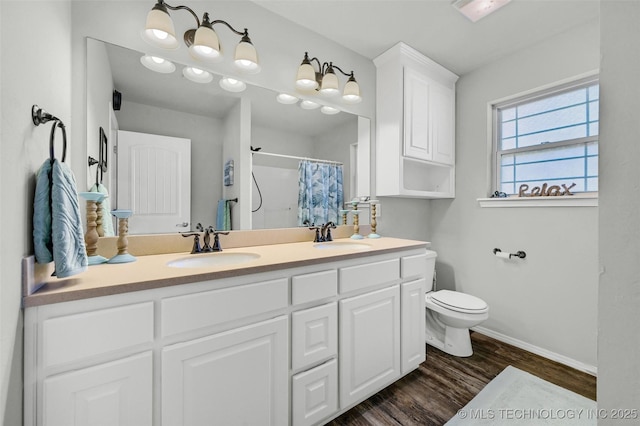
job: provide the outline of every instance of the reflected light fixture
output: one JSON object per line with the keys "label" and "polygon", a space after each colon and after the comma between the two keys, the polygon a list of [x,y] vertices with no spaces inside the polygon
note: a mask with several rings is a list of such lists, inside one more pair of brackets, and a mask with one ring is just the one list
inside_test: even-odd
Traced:
{"label": "reflected light fixture", "polygon": [[297,97],[290,95],[286,93],[279,93],[276,98],[279,103],[286,104],[293,104],[297,103],[299,99]]}
{"label": "reflected light fixture", "polygon": [[321,105],[317,103],[309,100],[304,100],[300,103],[300,107],[304,109],[310,110],[319,108],[320,106]]}
{"label": "reflected light fixture", "polygon": [[193,82],[200,83],[208,83],[213,80],[213,76],[210,72],[194,67],[184,67],[183,70],[183,75],[188,79]]}
{"label": "reflected light fixture", "polygon": [[232,92],[243,92],[246,88],[246,84],[242,81],[229,77],[223,77],[219,82],[220,87],[227,91]]}
{"label": "reflected light fixture", "polygon": [[183,39],[193,57],[204,61],[213,62],[222,60],[222,50],[218,36],[213,27],[217,24],[222,24],[241,37],[240,41],[235,50],[234,63],[239,70],[250,73],[256,73],[260,71],[256,49],[252,43],[246,28],[242,31],[237,30],[224,20],[209,20],[209,13],[204,13],[201,23],[195,12],[187,6],[171,6],[162,0],[158,0],[147,16],[145,28],[142,32],[143,39],[154,46],[166,49],[177,49],[179,45],[175,32],[174,24],[167,10],[185,10],[191,13],[196,21],[196,28],[189,29],[183,34]]}
{"label": "reflected light fixture", "polygon": [[503,6],[510,2],[510,0],[455,0],[452,4],[455,8],[472,22],[476,22],[482,18],[497,10]]}
{"label": "reflected light fixture", "polygon": [[175,71],[176,67],[172,62],[160,57],[151,55],[143,55],[140,60],[143,65],[147,68],[153,71],[161,73],[171,73]]}
{"label": "reflected light fixture", "polygon": [[[310,58],[307,51],[298,69],[295,86],[302,91],[316,90],[321,94],[328,96],[334,96],[340,93],[339,82],[335,70],[339,71],[343,75],[349,77],[342,93],[342,97],[345,102],[353,104],[362,101],[359,86],[354,76],[354,72],[347,73],[332,62],[327,62],[321,63],[316,57]],[[312,62],[316,62],[318,66],[318,70],[315,69]]]}
{"label": "reflected light fixture", "polygon": [[339,113],[341,111],[336,108],[329,106],[322,106],[321,108],[321,112],[327,115],[334,115]]}

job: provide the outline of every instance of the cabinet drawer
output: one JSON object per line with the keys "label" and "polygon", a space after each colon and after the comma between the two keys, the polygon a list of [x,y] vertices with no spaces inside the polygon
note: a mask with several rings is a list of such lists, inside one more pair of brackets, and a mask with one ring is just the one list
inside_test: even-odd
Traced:
{"label": "cabinet drawer", "polygon": [[50,367],[69,362],[76,362],[94,356],[124,349],[141,344],[153,342],[153,302],[142,303],[47,319],[43,323],[43,349],[44,367]]}
{"label": "cabinet drawer", "polygon": [[337,294],[337,270],[329,270],[310,274],[300,275],[292,277],[292,304],[299,304],[334,296]]}
{"label": "cabinet drawer", "polygon": [[288,306],[288,282],[287,277],[275,280],[180,296],[163,299],[161,303],[161,336],[165,337],[227,322],[283,308]]}
{"label": "cabinet drawer", "polygon": [[292,369],[296,370],[330,357],[336,355],[337,351],[337,302],[292,313],[292,335],[291,333],[292,344],[291,348],[292,354]]}
{"label": "cabinet drawer", "polygon": [[301,426],[312,425],[336,412],[338,408],[337,360],[333,359],[326,363],[302,373],[295,375],[292,379],[292,417],[294,426]]}
{"label": "cabinet drawer", "polygon": [[400,275],[399,259],[388,260],[370,263],[340,269],[340,293],[344,293],[369,287],[393,281],[399,279]]}
{"label": "cabinet drawer", "polygon": [[426,274],[427,262],[427,254],[418,254],[420,255],[406,256],[401,258],[401,275],[403,279],[412,277],[417,276],[423,276]]}

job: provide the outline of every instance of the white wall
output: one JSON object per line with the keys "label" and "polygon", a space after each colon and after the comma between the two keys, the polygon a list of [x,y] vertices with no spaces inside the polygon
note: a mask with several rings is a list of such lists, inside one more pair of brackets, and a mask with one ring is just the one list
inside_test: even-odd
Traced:
{"label": "white wall", "polygon": [[[600,278],[598,311],[599,315],[599,334],[598,405],[606,414],[617,408],[636,409],[640,400],[640,310],[640,200],[638,193],[640,182],[640,146],[638,142],[640,131],[640,85],[637,80],[640,73],[640,2],[620,1],[602,1],[601,6],[601,73],[600,180],[600,261],[603,272]],[[621,422],[610,417],[599,421],[599,425],[617,424]]]}
{"label": "white wall", "polygon": [[[33,194],[35,187],[35,173],[48,155],[50,125],[35,127],[31,120],[31,106],[35,103],[62,119],[69,130],[76,124],[71,118],[71,35],[70,2],[66,1],[12,1],[2,0],[0,4],[0,50],[2,57],[1,91],[0,158],[2,162],[0,169],[0,198],[2,202],[2,220],[0,224],[0,332],[0,423],[7,425],[19,425],[22,421],[22,342],[21,285],[21,258],[33,252],[32,235]],[[77,138],[69,137],[68,149],[71,153],[84,143],[84,137]],[[60,135],[56,147],[56,155],[61,156],[62,147]]]}
{"label": "white wall", "polygon": [[[459,79],[457,86],[456,137],[456,199],[431,201],[429,219],[430,239],[439,255],[436,269],[439,287],[456,289],[483,298],[490,307],[490,317],[482,327],[566,358],[578,366],[593,370],[597,364],[597,345],[598,208],[480,208],[476,198],[487,197],[489,148],[487,138],[487,104],[494,100],[539,87],[596,69],[599,65],[599,28],[597,20],[586,26],[579,27],[472,72]],[[523,250],[528,254],[525,260],[504,261],[492,255],[493,247],[512,252]]]}
{"label": "white wall", "polygon": [[120,111],[115,111],[121,131],[123,130],[191,139],[191,229],[195,229],[195,224],[199,222],[204,226],[215,225],[217,202],[222,196],[222,166],[223,161],[222,152],[222,134],[223,124],[219,119],[186,113],[137,103],[124,100]]}

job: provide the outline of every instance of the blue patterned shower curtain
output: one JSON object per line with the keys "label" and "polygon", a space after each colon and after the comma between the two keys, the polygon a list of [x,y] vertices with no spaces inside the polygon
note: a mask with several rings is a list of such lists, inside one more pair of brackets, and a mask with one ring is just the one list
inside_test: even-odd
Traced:
{"label": "blue patterned shower curtain", "polygon": [[303,226],[306,219],[312,224],[320,225],[330,222],[338,224],[339,212],[343,205],[343,166],[340,165],[303,160],[298,165],[299,181],[298,214],[298,225]]}

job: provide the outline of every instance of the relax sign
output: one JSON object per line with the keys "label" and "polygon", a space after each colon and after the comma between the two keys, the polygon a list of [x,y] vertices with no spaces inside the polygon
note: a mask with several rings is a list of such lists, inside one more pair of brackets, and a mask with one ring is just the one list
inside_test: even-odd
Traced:
{"label": "relax sign", "polygon": [[564,184],[560,186],[556,185],[549,186],[546,182],[541,187],[537,186],[533,187],[530,192],[526,192],[529,190],[529,185],[524,184],[519,187],[519,197],[525,197],[548,196],[568,196],[573,194],[570,190],[577,184],[573,183],[568,187]]}

